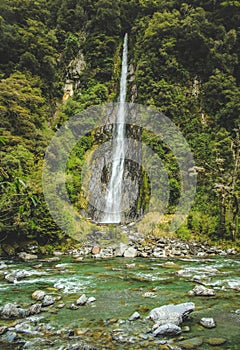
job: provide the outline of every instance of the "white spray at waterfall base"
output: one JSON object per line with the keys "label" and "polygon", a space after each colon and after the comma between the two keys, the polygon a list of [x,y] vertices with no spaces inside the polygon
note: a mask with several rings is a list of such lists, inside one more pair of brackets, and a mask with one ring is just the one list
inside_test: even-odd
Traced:
{"label": "white spray at waterfall base", "polygon": [[125,153],[125,115],[126,113],[125,106],[127,90],[127,81],[128,65],[127,61],[128,51],[127,43],[128,37],[125,33],[124,41],[122,59],[122,65],[120,87],[120,91],[119,106],[113,130],[112,151],[112,167],[110,180],[107,187],[105,199],[105,207],[102,222],[107,223],[121,223],[122,190],[123,180],[124,165]]}

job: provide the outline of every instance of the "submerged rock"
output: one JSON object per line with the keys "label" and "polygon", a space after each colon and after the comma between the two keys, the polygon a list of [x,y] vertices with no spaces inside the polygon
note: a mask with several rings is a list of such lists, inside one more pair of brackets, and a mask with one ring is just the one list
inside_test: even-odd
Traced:
{"label": "submerged rock", "polygon": [[216,346],[217,346],[225,344],[227,340],[224,338],[210,338],[206,341],[209,345]]}
{"label": "submerged rock", "polygon": [[176,343],[178,345],[182,348],[180,349],[195,349],[203,344],[203,337],[197,337],[193,338],[181,341]]}
{"label": "submerged rock", "polygon": [[188,295],[193,296],[215,296],[216,294],[214,290],[212,289],[207,288],[202,285],[198,285],[194,287],[194,289],[188,292]]}
{"label": "submerged rock", "polygon": [[134,269],[136,266],[136,264],[134,263],[130,264],[125,264],[125,267],[128,269]]}
{"label": "submerged rock", "polygon": [[213,318],[202,318],[200,321],[200,323],[203,327],[211,329],[211,328],[215,328],[216,326],[216,324]]}
{"label": "submerged rock", "polygon": [[153,333],[154,336],[156,337],[161,335],[170,336],[176,336],[180,334],[181,332],[181,328],[178,326],[174,324],[170,323],[166,323],[158,327]]}

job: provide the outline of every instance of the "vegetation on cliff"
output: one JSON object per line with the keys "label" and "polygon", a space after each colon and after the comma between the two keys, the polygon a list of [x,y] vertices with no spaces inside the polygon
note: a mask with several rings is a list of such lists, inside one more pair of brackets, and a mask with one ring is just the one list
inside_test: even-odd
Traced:
{"label": "vegetation on cliff", "polygon": [[[114,100],[118,94],[121,43],[125,32],[130,34],[129,60],[133,71],[129,89],[129,100],[149,106],[162,112],[178,126],[187,140],[194,155],[198,173],[197,195],[187,222],[179,231],[181,236],[202,235],[216,239],[221,238],[235,240],[239,239],[239,205],[240,191],[239,172],[240,132],[239,127],[240,105],[240,1],[217,1],[114,0],[36,0],[2,0],[0,4],[0,98],[0,237],[1,241],[32,238],[45,243],[64,236],[49,214],[41,189],[41,169],[45,150],[56,129],[67,119],[90,106]],[[163,158],[171,177],[171,202],[168,209],[170,214],[174,212],[180,190],[180,186],[172,156],[160,140],[148,134],[145,141]],[[87,137],[71,157],[68,171],[73,174],[68,186],[72,200],[78,205],[79,191],[77,176],[89,141]],[[64,83],[68,79],[75,90],[74,95],[62,102]],[[76,57],[85,57],[81,70],[75,70]]]}

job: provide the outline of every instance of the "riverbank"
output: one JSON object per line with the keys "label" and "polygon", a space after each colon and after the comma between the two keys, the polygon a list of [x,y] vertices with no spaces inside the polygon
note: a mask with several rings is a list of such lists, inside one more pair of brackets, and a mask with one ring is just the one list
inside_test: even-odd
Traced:
{"label": "riverbank", "polygon": [[12,243],[3,243],[0,247],[0,256],[5,257],[19,257],[23,260],[28,260],[35,259],[39,256],[47,255],[62,256],[60,255],[81,257],[88,256],[98,258],[110,258],[123,256],[127,258],[141,257],[146,258],[160,258],[197,257],[237,255],[240,254],[240,247],[229,241],[218,242],[217,245],[210,241],[183,240],[175,236],[169,236],[165,235],[158,237],[151,234],[145,236],[139,233],[134,225],[119,226],[115,232],[113,228],[97,231],[87,236],[85,242],[79,242],[70,238],[60,241],[53,242],[49,244],[41,245],[36,241],[16,241]]}

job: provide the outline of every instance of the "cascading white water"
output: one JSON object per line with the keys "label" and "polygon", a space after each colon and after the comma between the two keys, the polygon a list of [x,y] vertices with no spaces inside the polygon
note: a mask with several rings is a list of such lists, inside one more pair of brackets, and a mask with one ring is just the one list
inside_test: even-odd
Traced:
{"label": "cascading white water", "polygon": [[112,170],[110,180],[107,189],[105,199],[105,206],[103,218],[102,222],[107,223],[120,223],[121,221],[122,188],[124,167],[125,149],[125,113],[126,115],[125,107],[127,88],[127,81],[128,65],[127,61],[128,49],[127,43],[128,37],[125,33],[123,48],[121,77],[120,84],[120,92],[119,105],[117,113],[115,125],[113,131],[113,143]]}

